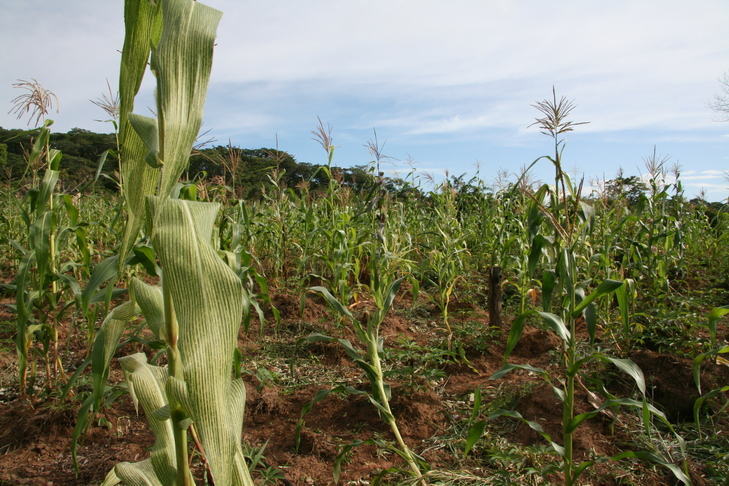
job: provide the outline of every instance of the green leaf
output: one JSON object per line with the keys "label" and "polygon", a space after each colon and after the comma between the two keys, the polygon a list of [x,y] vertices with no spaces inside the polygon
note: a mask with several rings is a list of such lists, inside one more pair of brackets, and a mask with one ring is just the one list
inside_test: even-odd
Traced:
{"label": "green leaf", "polygon": [[98,159],[96,172],[93,180],[91,184],[95,184],[98,180],[102,172],[107,159],[111,149],[107,149],[102,152]]}
{"label": "green leaf", "polygon": [[507,341],[504,353],[504,359],[507,360],[520,340],[527,317],[533,316],[533,312],[528,312],[520,315],[512,321],[510,332]]}
{"label": "green leaf", "polygon": [[103,284],[116,277],[117,273],[117,268],[118,256],[113,256],[105,259],[95,266],[87,285],[84,289],[82,295],[82,300],[87,307],[91,301],[91,297]]}
{"label": "green leaf", "polygon": [[534,238],[532,242],[531,248],[528,259],[528,265],[527,270],[529,275],[533,275],[535,271],[540,259],[544,252],[544,249],[553,243],[547,238],[540,234],[537,234]]}
{"label": "green leaf", "polygon": [[614,280],[606,280],[599,284],[599,286],[594,291],[581,301],[578,304],[572,312],[572,317],[574,318],[578,317],[587,306],[596,299],[613,292],[621,286],[624,285],[623,282]]}
{"label": "green leaf", "polygon": [[373,366],[369,363],[363,359],[355,359],[354,363],[358,366],[365,372],[368,377],[369,381],[374,385],[382,377],[379,377],[377,372]]}
{"label": "green leaf", "polygon": [[615,291],[623,325],[623,330],[626,336],[630,336],[631,332],[629,311],[630,295],[630,290],[633,286],[633,282],[632,279],[626,279],[623,286],[618,287]]}
{"label": "green leaf", "polygon": [[348,317],[351,319],[354,319],[354,317],[350,311],[341,303],[335,298],[327,288],[320,286],[309,287],[310,291],[318,293],[323,297],[327,304],[343,316]]}
{"label": "green leaf", "polygon": [[577,481],[578,479],[585,470],[594,465],[595,461],[583,461],[577,465],[574,469],[572,473],[572,478],[575,482],[574,484],[580,484]]}
{"label": "green leaf", "polygon": [[150,285],[136,278],[132,278],[130,285],[130,293],[133,300],[137,303],[141,310],[149,327],[158,339],[165,341],[166,337],[164,331],[165,320],[162,290],[158,287]]}
{"label": "green leaf", "polygon": [[50,255],[50,242],[54,218],[52,212],[43,212],[32,224],[30,230],[30,242],[35,254],[36,268],[36,272],[38,276],[38,281],[45,285],[47,276],[50,271],[51,266]]}
{"label": "green leaf", "polygon": [[565,291],[570,292],[574,291],[576,279],[575,272],[576,265],[575,264],[574,253],[565,247],[561,252],[558,260],[557,269],[561,286]]}
{"label": "green leaf", "polygon": [[475,444],[480,438],[483,434],[486,425],[486,421],[482,420],[472,423],[468,430],[466,440],[464,447],[463,458],[467,457],[472,448]]}
{"label": "green leaf", "polygon": [[692,363],[692,373],[695,384],[700,395],[702,393],[701,389],[700,369],[702,362],[713,353],[701,353],[695,357]]}
{"label": "green leaf", "polygon": [[93,387],[92,391],[93,401],[93,410],[99,411],[101,400],[111,361],[118,347],[120,338],[128,322],[138,314],[139,310],[134,302],[128,301],[113,309],[106,317],[96,336],[91,351]]}
{"label": "green leaf", "polygon": [[655,454],[647,451],[627,451],[611,457],[611,460],[618,461],[627,458],[636,458],[645,462],[651,462],[662,466],[670,470],[677,479],[687,486],[691,486],[691,481],[679,467],[666,461]]}
{"label": "green leaf", "polygon": [[132,127],[144,144],[148,152],[144,160],[151,168],[158,168],[162,167],[164,162],[159,158],[159,136],[157,124],[157,119],[135,114],[129,114],[129,121]]}
{"label": "green leaf", "polygon": [[701,409],[706,401],[720,394],[724,393],[729,392],[729,385],[713,390],[695,400],[693,407],[693,413],[695,422],[699,436],[701,438],[701,428],[700,413]]}
{"label": "green leaf", "polygon": [[303,340],[308,343],[323,342],[332,342],[337,339],[327,335],[319,333],[311,333]]}
{"label": "green leaf", "polygon": [[542,291],[542,306],[544,311],[549,312],[551,308],[551,304],[554,290],[556,283],[556,274],[552,271],[548,270],[543,272],[542,277],[541,283]]}
{"label": "green leaf", "polygon": [[593,207],[584,201],[580,201],[580,207],[583,219],[587,223],[591,222],[594,217],[595,211]]}
{"label": "green leaf", "polygon": [[135,463],[124,462],[117,464],[111,472],[107,476],[101,486],[111,486],[121,484],[139,486],[163,486],[163,483],[158,479],[150,458],[145,460]]}
{"label": "green leaf", "polygon": [[721,318],[729,313],[729,308],[725,307],[716,307],[711,310],[709,314],[708,325],[711,337],[712,345],[716,345],[717,333],[717,323]]}
{"label": "green leaf", "polygon": [[547,433],[539,423],[528,420],[521,415],[518,411],[508,410],[500,410],[489,416],[491,420],[504,416],[517,419],[523,422],[533,430],[540,434],[561,457],[564,457],[565,451],[563,447],[552,440],[551,436]]}
{"label": "green leaf", "polygon": [[38,217],[45,213],[49,207],[54,190],[60,175],[60,171],[49,168],[45,170],[44,176],[40,184],[39,192],[36,198],[36,203],[34,211],[36,217]]}
{"label": "green leaf", "polygon": [[178,197],[181,199],[190,200],[194,201],[198,200],[198,188],[197,184],[189,183],[190,184],[185,184],[180,187]]}
{"label": "green leaf", "polygon": [[189,414],[195,425],[217,484],[230,484],[234,474],[248,475],[247,470],[233,473],[234,467],[242,467],[236,458],[239,442],[231,432],[231,424],[238,422],[230,414],[230,375],[243,310],[241,280],[220,258],[210,242],[219,205],[181,200],[149,198],[150,213],[158,215],[151,239],[164,271],[163,280],[164,291],[170,293],[179,325],[178,347],[183,367],[184,382],[189,400]]}
{"label": "green leaf", "polygon": [[643,395],[645,395],[646,391],[645,379],[642,371],[638,365],[629,359],[621,359],[604,356],[600,359],[606,360],[610,362],[633,378],[636,384]]}
{"label": "green leaf", "polygon": [[383,312],[387,312],[391,307],[403,280],[403,278],[398,278],[389,285],[385,293],[386,296],[382,310]]}
{"label": "green leaf", "polygon": [[152,51],[151,68],[157,79],[156,95],[160,137],[159,156],[163,161],[159,193],[163,198],[168,196],[182,173],[186,169],[193,144],[199,132],[211,69],[216,29],[222,14],[217,10],[191,0],[169,0],[162,3],[163,17],[162,33],[157,48]]}
{"label": "green leaf", "polygon": [[[176,476],[176,461],[174,435],[172,421],[162,411],[166,409],[169,411],[167,396],[165,390],[167,374],[165,369],[148,364],[146,357],[142,352],[119,359],[120,364],[125,372],[130,391],[142,407],[155,439],[152,449],[155,453],[150,461],[156,477],[163,484],[173,484]],[[123,482],[129,482],[119,464],[115,468],[116,473]]]}
{"label": "green leaf", "polygon": [[138,245],[132,249],[134,256],[127,261],[127,265],[141,264],[149,275],[154,277],[159,276],[160,272],[159,268],[156,263],[156,256],[152,247],[142,245]]}
{"label": "green leaf", "polygon": [[531,372],[541,376],[545,376],[547,372],[543,369],[539,368],[526,364],[513,364],[509,363],[504,366],[499,370],[489,377],[490,380],[500,379],[507,374],[515,370],[519,369]]}
{"label": "green leaf", "polygon": [[145,197],[154,193],[157,189],[160,171],[149,166],[145,161],[148,151],[143,142],[131,125],[129,118],[134,108],[134,99],[140,88],[149,60],[152,46],[158,43],[162,26],[162,15],[161,2],[151,2],[147,0],[124,0],[125,37],[121,58],[119,85],[120,104],[119,127],[119,154],[123,195],[125,199],[127,212],[127,220],[119,252],[121,257],[118,263],[123,264],[126,260],[127,253],[134,243],[145,216]]}
{"label": "green leaf", "polygon": [[548,327],[554,331],[565,343],[569,342],[570,338],[570,333],[563,321],[560,317],[554,314],[548,312],[544,312],[538,311],[538,313],[544,320]]}

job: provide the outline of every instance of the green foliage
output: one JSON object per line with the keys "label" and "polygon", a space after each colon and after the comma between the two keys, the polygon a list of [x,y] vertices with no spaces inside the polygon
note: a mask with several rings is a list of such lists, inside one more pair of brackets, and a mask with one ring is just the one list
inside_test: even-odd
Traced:
{"label": "green foliage", "polygon": [[[513,182],[488,187],[482,180],[453,176],[429,191],[379,174],[380,147],[370,145],[375,160],[369,167],[336,168],[331,134],[321,124],[317,133],[327,156],[322,165],[301,163],[279,149],[242,149],[231,145],[192,149],[199,127],[217,13],[189,0],[126,1],[126,37],[120,81],[121,104],[118,134],[97,134],[79,129],[53,134],[50,129],[0,130],[0,168],[11,177],[0,208],[2,264],[17,268],[15,281],[2,287],[15,295],[16,345],[23,389],[43,381],[22,378],[25,371],[46,366],[49,392],[57,374],[73,373],[60,394],[76,390],[81,406],[73,438],[76,445],[89,425],[106,421],[99,412],[126,390],[143,410],[156,440],[148,460],[114,467],[106,483],[190,484],[188,437],[194,437],[216,484],[250,484],[247,467],[263,481],[276,481],[282,473],[264,463],[264,447],[247,447],[239,442],[244,401],[241,368],[267,386],[293,378],[297,360],[320,360],[305,353],[300,340],[289,373],[269,372],[236,348],[239,326],[255,326],[266,342],[307,329],[308,342],[335,343],[359,368],[369,387],[338,374],[303,407],[295,432],[297,443],[308,413],[331,394],[365,397],[391,430],[394,443],[375,438],[344,443],[332,466],[338,479],[354,446],[373,445],[405,460],[409,484],[439,478],[483,484],[489,472],[510,484],[509,463],[534,478],[561,469],[567,484],[576,484],[596,461],[643,459],[665,466],[683,482],[687,474],[676,466],[685,452],[708,451],[725,463],[722,442],[701,429],[725,412],[727,385],[701,386],[701,372],[711,360],[723,364],[728,351],[723,331],[729,285],[729,214],[726,205],[685,199],[678,172],[670,178],[654,153],[648,180],[619,175],[591,198],[563,171],[564,143],[561,136],[577,125],[564,118],[573,106],[565,100],[540,102],[540,127],[553,138],[555,152],[537,159]],[[548,382],[562,404],[562,429],[551,437],[539,422],[512,409],[508,393],[483,386],[474,393],[471,413],[448,399],[452,436],[447,442],[458,466],[488,466],[476,476],[432,472],[401,435],[391,406],[391,382],[404,402],[410,389],[444,392],[450,373],[465,364],[477,374],[488,367],[482,358],[503,352],[505,360],[494,380],[515,372]],[[684,443],[663,413],[649,401],[651,389],[629,355],[639,347],[694,356],[694,380],[702,395],[693,406],[696,426],[682,425],[697,439]],[[578,463],[574,445],[587,420],[632,411],[648,450],[660,438],[682,455],[631,451]],[[512,417],[548,440],[538,451],[494,443],[492,417]],[[54,348],[60,321],[87,337],[86,359],[76,368],[65,368]],[[133,102],[149,60],[159,83],[157,119],[133,114]],[[511,362],[531,325],[559,344],[537,363]],[[499,267],[506,325],[487,321],[479,309],[494,298],[485,289],[493,268]],[[127,384],[107,386],[118,350],[131,341],[151,352],[119,359]],[[407,336],[385,340],[380,327],[398,311],[409,318]],[[621,399],[599,385],[617,370],[636,386]],[[314,316],[304,311],[312,291],[333,310],[334,325],[318,328],[325,313],[314,306]],[[554,184],[529,184],[529,168],[545,161],[554,169]],[[576,408],[583,382],[593,408]],[[186,32],[183,17],[207,24]],[[339,373],[341,368],[326,365],[316,371]],[[545,449],[560,458],[547,465]],[[200,42],[187,43],[187,35],[202,35]],[[192,93],[189,99],[176,99],[177,91]]]}
{"label": "green foliage", "polygon": [[8,163],[8,149],[7,144],[3,143],[0,143],[0,170],[4,170]]}

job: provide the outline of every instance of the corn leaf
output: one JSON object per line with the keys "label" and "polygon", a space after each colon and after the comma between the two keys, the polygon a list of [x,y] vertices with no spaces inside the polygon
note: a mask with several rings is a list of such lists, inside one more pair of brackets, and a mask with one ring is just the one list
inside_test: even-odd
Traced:
{"label": "corn leaf", "polygon": [[584,421],[597,415],[604,410],[612,408],[623,407],[628,407],[642,410],[645,409],[650,413],[661,418],[665,418],[665,415],[658,409],[644,401],[639,401],[631,399],[614,398],[604,402],[594,410],[576,415],[566,427],[566,432],[574,432],[579,425]]}
{"label": "corn leaf", "polygon": [[613,364],[627,374],[632,377],[642,394],[645,395],[646,391],[645,378],[641,369],[636,363],[629,359],[623,359],[604,356],[599,356],[600,358]]}
{"label": "corn leaf", "polygon": [[564,342],[568,342],[570,338],[570,333],[563,321],[560,317],[549,312],[535,311],[528,311],[518,316],[512,323],[504,353],[505,361],[509,357],[520,340],[526,320],[530,317],[542,317],[546,325],[558,335]]}
{"label": "corn leaf", "polygon": [[338,300],[331,293],[327,288],[320,286],[313,286],[308,290],[318,293],[323,297],[327,304],[343,316],[348,317],[351,319],[354,319],[354,317],[350,311]]}
{"label": "corn leaf", "polygon": [[537,311],[538,315],[542,317],[549,328],[553,330],[565,343],[569,341],[570,337],[570,333],[561,317],[558,316],[552,313],[546,312]]}
{"label": "corn leaf", "polygon": [[504,360],[508,359],[514,349],[520,340],[526,320],[529,317],[534,314],[531,311],[520,315],[512,322],[510,331],[504,353]]}
{"label": "corn leaf", "polygon": [[677,479],[687,486],[691,486],[691,482],[687,475],[677,466],[668,462],[650,451],[627,451],[610,458],[616,461],[628,458],[635,458],[647,462],[652,462],[662,466],[670,470]]}
{"label": "corn leaf", "polygon": [[143,461],[135,463],[124,462],[117,464],[114,468],[112,477],[118,481],[117,483],[104,481],[103,486],[108,484],[112,485],[121,483],[127,486],[163,486],[170,483],[161,483],[155,475],[151,460],[151,458]]}
{"label": "corn leaf", "polygon": [[[150,460],[156,477],[164,484],[173,484],[176,477],[176,460],[172,422],[155,412],[167,406],[168,402],[165,390],[165,385],[167,378],[167,373],[165,369],[147,364],[147,358],[142,352],[119,359],[120,363],[125,372],[129,388],[142,406],[146,417],[155,438],[155,442],[152,448],[152,456]],[[122,480],[127,483],[117,465],[115,469]]]}
{"label": "corn leaf", "polygon": [[[179,323],[179,348],[183,366],[183,373],[190,416],[198,432],[216,484],[222,486],[233,484],[233,467],[245,467],[235,459],[241,437],[234,438],[231,428],[237,425],[239,419],[231,416],[230,404],[235,400],[231,386],[231,372],[238,332],[242,315],[242,287],[240,279],[219,257],[216,250],[210,244],[213,227],[219,206],[215,204],[155,198],[149,198],[150,211],[158,215],[152,241],[164,269],[163,285],[169,290]],[[248,477],[247,469],[236,473],[239,477]]]}
{"label": "corn leaf", "polygon": [[716,343],[717,329],[717,322],[724,316],[729,313],[729,308],[725,307],[714,307],[709,314],[708,325],[711,337],[712,345]]}
{"label": "corn leaf", "polygon": [[115,353],[122,333],[128,321],[137,315],[139,310],[133,301],[128,301],[113,309],[106,317],[98,333],[93,345],[92,352],[92,363],[93,393],[96,405],[99,404],[108,373],[110,363]]}
{"label": "corn leaf", "polygon": [[629,307],[631,294],[631,290],[634,286],[634,281],[631,279],[626,279],[623,286],[618,287],[615,291],[617,300],[623,325],[623,329],[628,337],[630,334],[630,322]]}
{"label": "corn leaf", "polygon": [[105,259],[95,266],[91,276],[81,295],[82,301],[86,307],[91,303],[92,297],[104,283],[116,277],[117,273],[118,256],[113,256]]}
{"label": "corn leaf", "polygon": [[475,422],[469,427],[464,447],[463,455],[464,459],[468,455],[472,448],[482,435],[486,425],[486,421],[482,420]]}
{"label": "corn leaf", "polygon": [[144,144],[147,150],[147,154],[144,159],[147,164],[153,168],[157,168],[162,167],[163,162],[159,157],[159,136],[157,124],[157,119],[135,114],[129,114],[129,120],[132,127]]}
{"label": "corn leaf", "polygon": [[163,332],[164,326],[164,309],[162,292],[160,288],[155,286],[150,285],[136,278],[132,278],[130,285],[130,294],[141,310],[149,327],[153,332],[157,338],[164,341],[165,337]]}
{"label": "corn leaf", "polygon": [[526,364],[515,364],[509,363],[504,366],[499,370],[493,374],[488,378],[491,380],[498,379],[515,370],[523,370],[531,372],[543,377],[547,377],[546,370],[539,368]]}
{"label": "corn leaf", "polygon": [[156,49],[152,52],[151,67],[157,79],[157,109],[160,138],[159,147],[159,156],[164,165],[161,170],[160,195],[166,197],[170,194],[178,179],[187,166],[192,147],[199,131],[212,63],[213,48],[217,26],[221,16],[221,12],[192,0],[169,0],[162,3],[163,17],[162,34]]}
{"label": "corn leaf", "polygon": [[560,456],[564,457],[565,451],[563,447],[552,440],[551,436],[547,433],[539,423],[534,421],[529,420],[523,417],[519,412],[511,410],[500,410],[489,416],[489,419],[493,420],[500,417],[504,416],[517,419],[523,422],[533,430],[541,435]]}
{"label": "corn leaf", "polygon": [[624,284],[622,281],[610,280],[608,279],[599,284],[597,288],[590,294],[579,302],[572,314],[573,317],[578,317],[587,306],[596,299],[603,296],[611,293],[615,291]]}
{"label": "corn leaf", "polygon": [[134,242],[144,219],[145,196],[154,194],[157,188],[160,171],[149,166],[145,161],[148,151],[140,137],[132,127],[129,118],[134,108],[134,99],[140,88],[153,45],[157,43],[161,34],[162,21],[160,2],[151,2],[147,0],[126,0],[124,9],[125,27],[125,38],[122,52],[119,83],[120,107],[119,130],[119,152],[123,192],[127,209],[127,221],[120,249],[120,266],[126,260],[126,256]]}

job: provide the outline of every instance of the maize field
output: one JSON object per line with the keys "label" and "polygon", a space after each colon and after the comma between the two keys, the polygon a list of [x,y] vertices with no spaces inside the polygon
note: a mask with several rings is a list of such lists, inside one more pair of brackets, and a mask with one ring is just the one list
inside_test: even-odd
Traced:
{"label": "maize field", "polygon": [[[672,172],[655,152],[645,160],[649,176],[635,194],[623,178],[590,195],[562,167],[569,134],[582,124],[573,120],[574,103],[554,92],[535,104],[535,126],[544,133],[545,147],[518,176],[495,185],[459,176],[420,186],[414,178],[398,185],[381,175],[382,146],[376,137],[366,143],[373,160],[361,185],[348,184],[336,165],[335,132],[320,120],[312,135],[323,150],[316,174],[327,183],[315,189],[307,180],[290,187],[275,164],[256,198],[238,198],[235,174],[246,169],[232,145],[212,162],[226,169],[222,181],[191,180],[185,175],[199,135],[221,12],[194,0],[125,0],[125,36],[114,116],[116,149],[97,156],[117,161],[112,192],[92,184],[74,193],[62,181],[63,153],[52,145],[48,95],[17,100],[37,116],[24,177],[0,182],[0,224],[0,485],[462,485],[723,485],[729,481],[729,214],[727,205],[686,198],[678,169]],[[156,81],[154,114],[144,113],[134,102],[145,75]],[[530,183],[530,170],[537,165],[553,169],[554,179],[542,184]]]}

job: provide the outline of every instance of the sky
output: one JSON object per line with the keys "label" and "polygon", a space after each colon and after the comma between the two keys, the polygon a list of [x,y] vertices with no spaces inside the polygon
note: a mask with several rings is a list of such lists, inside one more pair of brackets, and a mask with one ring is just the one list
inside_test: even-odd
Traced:
{"label": "sky", "polygon": [[[382,167],[389,176],[405,176],[414,169],[420,178],[477,174],[489,184],[502,170],[514,175],[536,158],[551,152],[551,141],[531,125],[538,113],[531,105],[556,93],[574,101],[573,121],[589,121],[565,137],[564,166],[569,173],[590,182],[614,177],[621,168],[625,175],[644,175],[644,159],[654,151],[681,167],[681,179],[689,197],[703,192],[710,201],[729,197],[729,124],[709,107],[714,96],[720,93],[719,78],[729,70],[729,44],[726,40],[729,6],[726,0],[597,1],[417,0],[301,0],[257,1],[207,0],[207,4],[224,12],[219,28],[203,128],[219,143],[250,148],[279,146],[302,162],[325,163],[325,152],[311,137],[318,117],[332,128],[336,166],[364,165],[373,160],[365,145],[375,132],[388,157]],[[116,84],[123,37],[123,2],[103,0],[25,0],[6,3],[0,25],[0,127],[23,128],[27,123],[7,113],[18,90],[11,87],[16,80],[34,78],[60,98],[60,112],[51,114],[56,131],[77,127],[97,131],[112,131],[102,112],[89,101]],[[148,74],[135,106],[144,115],[153,104],[154,79]],[[548,181],[554,170],[544,161],[533,168],[533,179]]]}

